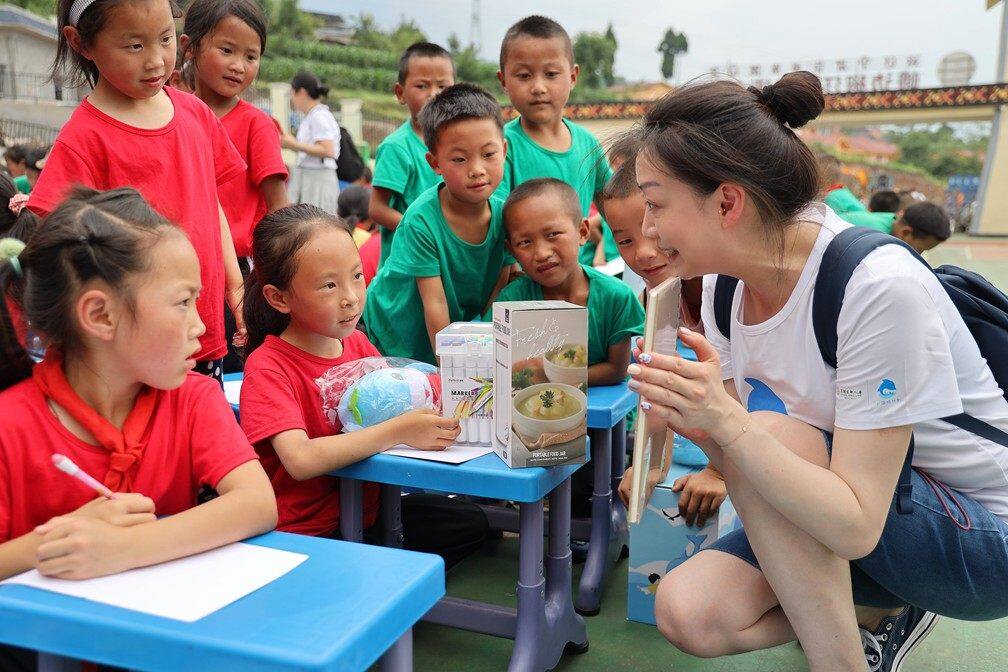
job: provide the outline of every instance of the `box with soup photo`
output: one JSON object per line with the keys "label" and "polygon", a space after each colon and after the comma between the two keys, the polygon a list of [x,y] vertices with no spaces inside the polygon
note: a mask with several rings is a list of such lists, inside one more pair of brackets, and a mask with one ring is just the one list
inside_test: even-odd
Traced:
{"label": "box with soup photo", "polygon": [[494,342],[496,366],[494,381],[494,449],[510,467],[553,466],[563,464],[582,464],[586,461],[587,365],[587,312],[585,308],[563,301],[496,302],[493,307]]}

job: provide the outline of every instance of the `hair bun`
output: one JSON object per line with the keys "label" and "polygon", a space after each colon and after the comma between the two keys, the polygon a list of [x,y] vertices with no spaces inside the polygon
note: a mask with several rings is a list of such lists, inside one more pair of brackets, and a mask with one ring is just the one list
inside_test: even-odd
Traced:
{"label": "hair bun", "polygon": [[771,112],[782,124],[794,129],[800,128],[821,114],[825,106],[825,101],[820,79],[813,73],[806,71],[796,71],[784,74],[775,84],[761,88],[749,87],[749,89]]}
{"label": "hair bun", "polygon": [[318,96],[323,97],[327,96],[330,91],[330,87],[326,85],[320,83],[317,89]]}

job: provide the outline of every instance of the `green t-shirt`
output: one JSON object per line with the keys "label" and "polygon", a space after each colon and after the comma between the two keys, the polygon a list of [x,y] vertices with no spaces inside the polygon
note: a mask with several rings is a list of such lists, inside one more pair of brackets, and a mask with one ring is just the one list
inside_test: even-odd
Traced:
{"label": "green t-shirt", "polygon": [[[593,365],[608,360],[608,347],[642,333],[644,314],[643,307],[631,288],[620,280],[606,275],[590,266],[582,264],[582,268],[589,282],[588,305],[588,364]],[[514,280],[503,289],[495,301],[544,300],[542,287],[525,275]],[[492,321],[492,310],[485,313],[484,321]]]}
{"label": "green t-shirt", "polygon": [[895,213],[881,212],[860,211],[858,212],[847,212],[838,215],[843,219],[853,225],[874,229],[890,235],[892,234],[892,229],[895,218]]}
{"label": "green t-shirt", "polygon": [[[530,138],[521,126],[520,119],[514,119],[504,126],[504,137],[508,144],[502,182],[494,194],[505,199],[513,188],[528,180],[543,177],[553,177],[568,183],[578,194],[583,216],[588,216],[595,195],[602,191],[606,183],[613,175],[600,143],[589,131],[567,119],[563,120],[571,135],[571,147],[565,152],[557,152],[544,148]],[[619,256],[618,248],[607,224],[603,222],[603,236],[607,262]],[[591,264],[595,254],[596,245],[589,242],[581,248],[579,259],[583,264]]]}
{"label": "green t-shirt", "polygon": [[[414,132],[409,119],[383,140],[376,151],[376,158],[372,185],[394,192],[389,204],[394,209],[404,214],[414,200],[423,192],[441,182],[441,177],[432,170],[426,160],[427,148],[422,139]],[[381,262],[385,261],[390,254],[394,232],[381,226]]]}
{"label": "green t-shirt", "polygon": [[824,201],[836,214],[841,215],[850,212],[867,212],[867,208],[847,187],[842,187],[831,191],[825,196]]}
{"label": "green t-shirt", "polygon": [[440,187],[434,187],[421,194],[407,210],[397,230],[391,254],[368,289],[364,320],[371,341],[383,355],[410,358],[435,364],[436,360],[427,333],[422,302],[416,278],[440,276],[443,284],[451,322],[475,320],[482,314],[507,259],[504,252],[504,233],[501,218],[503,202],[492,196],[490,200],[491,216],[488,234],[482,243],[473,245],[457,237],[444,218],[438,196]]}
{"label": "green t-shirt", "polygon": [[29,184],[28,179],[26,175],[22,175],[13,179],[12,181],[19,193],[26,194],[30,194],[31,188]]}

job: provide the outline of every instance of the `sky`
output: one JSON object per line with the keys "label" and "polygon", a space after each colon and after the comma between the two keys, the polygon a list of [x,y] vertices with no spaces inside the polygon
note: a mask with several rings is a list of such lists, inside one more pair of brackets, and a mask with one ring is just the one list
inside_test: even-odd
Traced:
{"label": "sky", "polygon": [[[491,2],[481,0],[482,56],[496,62],[499,43],[507,27],[527,14],[540,13],[558,20],[573,36],[580,31],[603,31],[611,20],[617,39],[616,74],[630,81],[659,81],[660,57],[656,50],[668,26],[688,36],[689,51],[680,61],[676,80],[684,81],[717,68],[723,72],[730,61],[743,67],[800,61],[848,59],[920,56],[920,86],[938,86],[937,65],[942,56],[953,51],[969,51],[978,65],[971,83],[987,83],[995,79],[1001,7],[986,11],[984,0],[807,0],[802,3],[786,0],[580,0],[561,2],[555,0]],[[473,0],[300,0],[302,9],[337,13],[351,19],[363,12],[372,13],[383,28],[393,28],[403,16],[414,19],[431,40],[443,43],[453,31],[466,43],[469,39]]]}

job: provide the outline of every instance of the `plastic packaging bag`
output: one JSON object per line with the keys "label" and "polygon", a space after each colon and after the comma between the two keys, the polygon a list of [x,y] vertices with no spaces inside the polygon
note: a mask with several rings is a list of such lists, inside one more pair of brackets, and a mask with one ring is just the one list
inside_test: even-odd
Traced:
{"label": "plastic packaging bag", "polygon": [[369,357],[334,366],[315,380],[320,390],[323,412],[335,431],[351,432],[376,425],[415,409],[428,409],[440,412],[441,383],[435,367],[425,363],[403,358]]}

